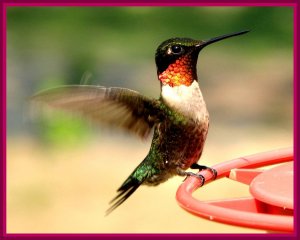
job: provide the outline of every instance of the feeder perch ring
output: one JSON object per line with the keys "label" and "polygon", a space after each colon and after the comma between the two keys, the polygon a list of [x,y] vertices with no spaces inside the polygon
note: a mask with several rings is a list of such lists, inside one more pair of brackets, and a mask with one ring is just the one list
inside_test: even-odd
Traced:
{"label": "feeder perch ring", "polygon": [[[292,232],[294,220],[293,215],[293,148],[285,148],[234,159],[223,163],[218,164],[212,167],[219,173],[217,179],[225,177],[249,185],[249,189],[252,196],[247,197],[221,200],[201,201],[193,197],[192,193],[202,185],[198,177],[189,176],[179,187],[176,194],[176,198],[180,206],[187,211],[195,215],[215,221],[240,226],[279,232]],[[200,174],[205,177],[206,181],[203,187],[212,181],[213,176],[211,172],[207,170],[202,170]],[[258,168],[273,165],[280,164],[267,169],[255,169]]]}

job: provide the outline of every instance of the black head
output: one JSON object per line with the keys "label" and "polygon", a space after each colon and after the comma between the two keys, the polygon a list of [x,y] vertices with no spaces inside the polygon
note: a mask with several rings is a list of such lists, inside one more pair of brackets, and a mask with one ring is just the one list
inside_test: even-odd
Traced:
{"label": "black head", "polygon": [[173,63],[179,58],[184,55],[192,54],[191,55],[191,57],[195,60],[193,61],[197,61],[198,54],[200,50],[197,46],[203,42],[201,41],[195,40],[188,38],[172,38],[165,41],[158,46],[155,57],[156,64],[158,72],[161,73],[166,70],[171,63]]}
{"label": "black head", "polygon": [[155,58],[157,69],[159,74],[166,70],[170,64],[174,63],[177,59],[185,55],[190,55],[191,63],[192,64],[196,65],[197,61],[198,55],[201,49],[210,44],[227,38],[247,33],[248,31],[244,31],[235,33],[224,35],[210,39],[205,41],[201,40],[196,40],[188,38],[172,38],[161,43],[158,47],[156,53]]}

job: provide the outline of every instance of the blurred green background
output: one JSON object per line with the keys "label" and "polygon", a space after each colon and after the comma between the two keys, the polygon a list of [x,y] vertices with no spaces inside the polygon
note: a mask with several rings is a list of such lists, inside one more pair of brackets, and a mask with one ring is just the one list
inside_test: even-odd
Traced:
{"label": "blurred green background", "polygon": [[[175,193],[183,178],[177,177],[155,188],[142,187],[124,204],[109,216],[103,217],[109,201],[115,196],[115,191],[149,151],[150,141],[142,142],[134,137],[89,124],[82,119],[75,119],[61,113],[54,113],[50,117],[40,114],[29,106],[28,98],[39,90],[64,84],[90,84],[131,88],[151,97],[159,97],[159,85],[153,56],[157,47],[163,41],[172,37],[188,37],[196,39],[205,39],[242,30],[252,30],[248,34],[219,42],[204,49],[200,54],[198,64],[198,77],[210,114],[210,130],[201,163],[210,166],[223,161],[250,154],[293,145],[293,8],[289,7],[7,7],[7,180],[8,188],[7,195],[8,205],[7,232],[88,232],[101,233],[139,232],[194,233],[260,232],[264,231],[229,226],[197,218],[183,211],[176,203]],[[247,187],[225,179],[211,184],[195,194],[201,199],[218,199],[249,195]],[[33,118],[32,111],[38,116]]]}

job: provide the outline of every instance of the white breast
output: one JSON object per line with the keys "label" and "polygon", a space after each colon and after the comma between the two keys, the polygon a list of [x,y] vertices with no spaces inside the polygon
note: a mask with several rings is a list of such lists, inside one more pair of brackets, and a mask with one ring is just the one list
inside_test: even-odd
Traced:
{"label": "white breast", "polygon": [[161,94],[164,101],[168,106],[180,112],[186,116],[191,118],[197,121],[203,122],[204,121],[208,121],[208,117],[209,117],[205,102],[202,95],[199,85],[197,81],[193,81],[193,83],[189,86],[184,85],[172,87],[168,85],[163,85]]}

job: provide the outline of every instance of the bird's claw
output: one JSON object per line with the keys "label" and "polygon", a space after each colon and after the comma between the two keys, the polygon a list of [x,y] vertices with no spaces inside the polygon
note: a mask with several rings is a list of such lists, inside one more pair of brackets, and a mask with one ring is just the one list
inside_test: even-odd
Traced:
{"label": "bird's claw", "polygon": [[212,172],[213,176],[213,180],[215,180],[217,178],[218,174],[217,170],[213,168],[208,168],[208,170],[210,170]]}
{"label": "bird's claw", "polygon": [[192,172],[186,172],[186,176],[184,180],[183,179],[183,183],[187,178],[187,177],[192,176],[199,178],[201,180],[201,184],[200,187],[202,187],[204,185],[205,181],[205,177],[204,176],[200,174],[196,174]]}
{"label": "bird's claw", "polygon": [[195,163],[190,167],[193,169],[198,169],[199,171],[204,170],[208,170],[212,173],[213,177],[213,181],[214,180],[216,179],[218,174],[217,172],[218,171],[213,168],[208,167],[203,165],[200,165],[196,163]]}

